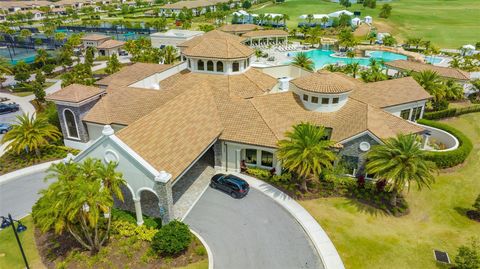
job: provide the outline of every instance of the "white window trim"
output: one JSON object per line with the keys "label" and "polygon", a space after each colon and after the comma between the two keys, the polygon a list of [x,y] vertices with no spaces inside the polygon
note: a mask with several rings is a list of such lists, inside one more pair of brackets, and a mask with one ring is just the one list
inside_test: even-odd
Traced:
{"label": "white window trim", "polygon": [[[63,111],[63,115],[65,127],[67,134],[67,138],[77,140],[81,140],[80,137],[79,129],[78,128],[78,124],[76,120],[75,114],[71,109],[67,108],[66,107]],[[70,133],[66,119],[65,111],[67,111],[67,110],[71,112],[72,113],[75,125],[78,137],[71,136]]]}

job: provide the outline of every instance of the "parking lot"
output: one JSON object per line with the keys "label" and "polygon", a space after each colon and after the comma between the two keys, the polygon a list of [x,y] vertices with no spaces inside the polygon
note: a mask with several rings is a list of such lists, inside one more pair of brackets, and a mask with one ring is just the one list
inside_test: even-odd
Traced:
{"label": "parking lot", "polygon": [[[0,123],[13,123],[16,121],[16,117],[17,115],[21,115],[23,113],[22,110],[19,110],[19,111],[11,113],[3,114],[0,115]],[[3,137],[5,135],[1,134],[0,135],[0,142]]]}

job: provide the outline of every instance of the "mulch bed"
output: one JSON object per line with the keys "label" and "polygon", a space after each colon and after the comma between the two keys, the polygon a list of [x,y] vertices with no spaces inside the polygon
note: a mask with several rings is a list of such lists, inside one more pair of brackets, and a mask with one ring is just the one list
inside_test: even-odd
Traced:
{"label": "mulch bed", "polygon": [[472,210],[468,210],[466,213],[467,216],[471,219],[475,221],[480,222],[480,211]]}
{"label": "mulch bed", "polygon": [[197,249],[203,247],[200,241],[195,238],[187,250],[179,256],[173,257],[160,257],[146,254],[150,249],[149,242],[122,237],[111,237],[108,243],[102,248],[98,254],[92,256],[89,251],[85,251],[67,232],[62,235],[56,235],[51,232],[42,234],[39,229],[35,228],[35,239],[37,247],[43,263],[47,269],[51,269],[58,268],[59,265],[65,265],[65,268],[81,269],[88,268],[130,268],[134,269],[149,268],[167,268],[182,267],[202,260],[207,259],[207,254],[199,255]]}

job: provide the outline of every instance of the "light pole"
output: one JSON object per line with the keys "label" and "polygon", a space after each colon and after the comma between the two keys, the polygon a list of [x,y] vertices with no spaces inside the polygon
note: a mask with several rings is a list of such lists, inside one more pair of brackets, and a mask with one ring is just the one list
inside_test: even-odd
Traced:
{"label": "light pole", "polygon": [[[22,232],[26,230],[28,228],[18,220],[13,220],[10,213],[9,215],[8,213],[8,218],[1,216],[0,217],[2,219],[3,219],[0,226],[1,228],[5,228],[11,225],[13,230],[19,247],[24,261],[25,265],[27,269],[30,269],[29,265],[20,240],[18,236],[18,232]],[[19,224],[16,228],[15,226],[15,221]]]}

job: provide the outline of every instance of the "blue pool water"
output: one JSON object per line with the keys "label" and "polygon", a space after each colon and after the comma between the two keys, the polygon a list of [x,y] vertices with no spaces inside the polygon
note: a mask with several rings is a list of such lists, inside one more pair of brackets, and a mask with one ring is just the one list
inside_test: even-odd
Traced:
{"label": "blue pool water", "polygon": [[440,63],[443,59],[442,57],[436,57],[428,56],[424,58],[426,59],[425,60],[427,63],[436,64]]}
{"label": "blue pool water", "polygon": [[[361,65],[367,66],[370,62],[370,58],[373,58],[378,60],[382,60],[386,62],[396,60],[402,60],[400,59],[406,60],[407,56],[395,53],[390,52],[378,51],[372,51],[368,52],[369,58],[358,58],[338,57],[330,56],[336,52],[330,50],[312,50],[304,53],[314,61],[315,67],[317,69],[321,68],[326,65],[339,63],[348,64],[353,62],[357,62]],[[289,55],[293,58],[292,54]]]}

